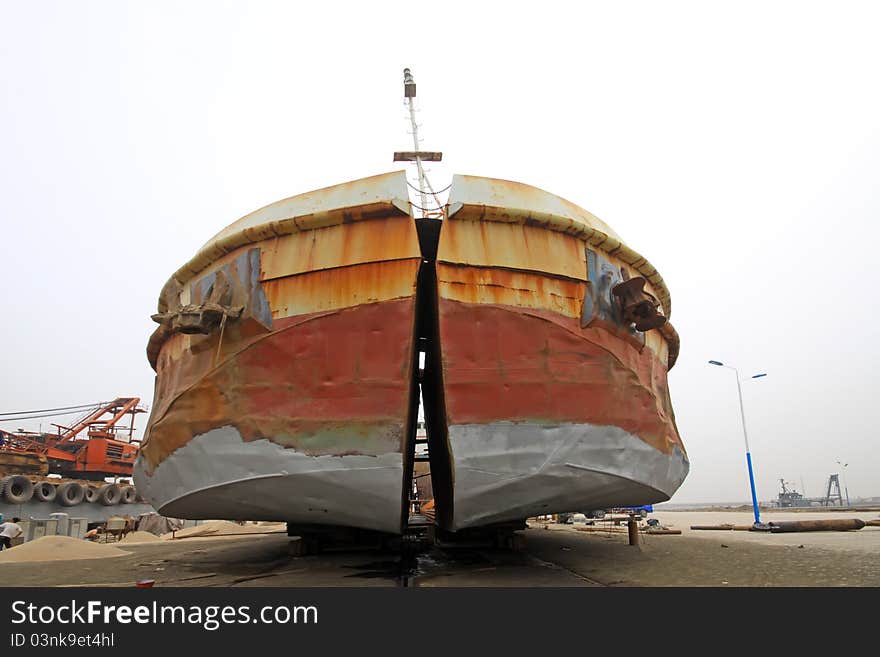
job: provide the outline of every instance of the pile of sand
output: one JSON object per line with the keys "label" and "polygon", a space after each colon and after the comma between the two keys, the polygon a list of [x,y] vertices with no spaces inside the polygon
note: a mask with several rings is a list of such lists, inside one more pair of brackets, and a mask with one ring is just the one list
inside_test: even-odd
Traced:
{"label": "pile of sand", "polygon": [[286,523],[280,522],[268,522],[259,524],[249,523],[243,525],[238,525],[233,523],[235,528],[231,533],[242,533],[246,534],[255,533],[259,534],[281,532],[282,531],[286,532]]}
{"label": "pile of sand", "polygon": [[106,544],[97,544],[81,539],[64,536],[51,535],[39,538],[0,552],[0,563],[54,561],[92,559],[123,556],[131,553]]}
{"label": "pile of sand", "polygon": [[286,531],[286,523],[258,524],[248,523],[242,526],[234,522],[222,520],[212,520],[193,527],[189,527],[170,534],[165,534],[159,537],[163,540],[167,540],[183,538],[227,536],[270,533]]}
{"label": "pile of sand", "polygon": [[120,543],[135,544],[139,544],[157,542],[161,541],[161,538],[152,533],[144,531],[135,531],[126,535],[125,537],[121,539]]}
{"label": "pile of sand", "polygon": [[164,534],[161,539],[169,540],[173,538],[182,538],[206,536],[212,536],[226,534],[241,527],[235,523],[229,521],[216,520],[212,521],[208,521],[192,527],[188,527],[169,534]]}

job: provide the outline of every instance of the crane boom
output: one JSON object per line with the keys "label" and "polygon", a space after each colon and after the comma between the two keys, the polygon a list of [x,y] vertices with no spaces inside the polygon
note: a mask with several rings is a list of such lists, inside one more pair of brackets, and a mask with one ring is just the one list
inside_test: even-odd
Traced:
{"label": "crane boom", "polygon": [[[135,414],[145,412],[145,410],[139,407],[140,398],[118,398],[106,404],[92,412],[72,427],[56,426],[63,430],[53,444],[57,444],[74,440],[82,431],[88,428],[88,437],[116,438],[116,424],[128,413]],[[113,414],[112,418],[108,420],[100,419],[107,413]],[[132,437],[130,430],[129,435],[129,442]]]}

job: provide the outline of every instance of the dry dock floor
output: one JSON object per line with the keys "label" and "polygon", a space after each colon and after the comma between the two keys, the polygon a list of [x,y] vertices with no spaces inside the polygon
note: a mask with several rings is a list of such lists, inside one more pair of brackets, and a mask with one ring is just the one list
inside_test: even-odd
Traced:
{"label": "dry dock floor", "polygon": [[[750,524],[752,514],[733,512],[663,512],[651,514],[666,527],[683,530],[681,535],[641,535],[638,547],[629,546],[624,528],[595,531],[607,525],[596,524],[591,531],[578,531],[585,525],[535,525],[524,532],[524,548],[517,552],[477,548],[433,549],[419,555],[403,580],[399,554],[371,550],[324,553],[316,556],[290,557],[287,536],[282,533],[227,537],[192,538],[117,546],[131,553],[120,557],[62,561],[0,564],[0,581],[5,586],[133,586],[137,580],[154,579],[155,586],[202,587],[259,586],[288,587],[377,586],[448,586],[537,587],[560,586],[880,586],[880,527],[866,527],[858,531],[773,534],[739,531],[691,531],[691,524]],[[878,519],[877,511],[828,513],[765,513],[763,521],[855,517],[865,520]]]}

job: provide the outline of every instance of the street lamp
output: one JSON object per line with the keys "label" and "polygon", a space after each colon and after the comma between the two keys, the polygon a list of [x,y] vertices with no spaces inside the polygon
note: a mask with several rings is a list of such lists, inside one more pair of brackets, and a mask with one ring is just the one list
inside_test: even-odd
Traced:
{"label": "street lamp", "polygon": [[[735,373],[741,413],[743,431],[745,440],[746,456],[755,522],[755,526],[761,526],[760,516],[755,487],[751,455],[748,440],[741,389],[740,380],[738,370],[734,367],[726,365],[719,361],[709,360],[709,364],[732,369]],[[766,373],[758,373],[749,378],[755,379],[766,376]]]}
{"label": "street lamp", "polygon": [[850,501],[848,493],[848,486],[846,480],[845,473],[845,469],[848,465],[848,463],[842,463],[839,460],[835,462],[843,467],[842,471],[844,483],[846,499],[848,508],[850,505]]}

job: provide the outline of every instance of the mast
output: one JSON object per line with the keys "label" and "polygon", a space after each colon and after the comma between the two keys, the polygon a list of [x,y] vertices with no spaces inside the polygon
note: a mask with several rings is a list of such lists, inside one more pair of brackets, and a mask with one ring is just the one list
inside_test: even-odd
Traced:
{"label": "mast", "polygon": [[404,76],[404,97],[407,105],[413,140],[413,151],[399,151],[394,153],[394,161],[407,161],[416,163],[418,175],[418,188],[420,200],[420,208],[424,217],[427,212],[427,195],[429,191],[437,202],[436,194],[425,173],[422,162],[438,162],[442,160],[442,153],[434,151],[421,151],[419,146],[418,125],[415,119],[415,107],[414,100],[416,96],[416,84],[409,68],[405,68],[403,72]]}
{"label": "mast", "polygon": [[404,94],[407,103],[412,132],[414,152],[416,156],[416,164],[418,172],[421,207],[426,209],[427,201],[425,191],[425,184],[426,178],[419,154],[419,147],[418,126],[415,119],[415,114],[414,99],[416,95],[416,85],[409,68],[404,68]]}

